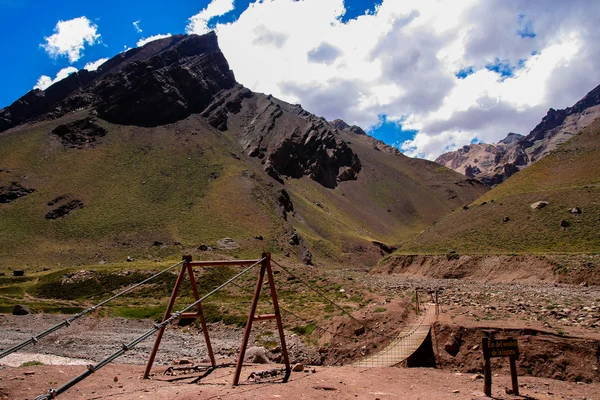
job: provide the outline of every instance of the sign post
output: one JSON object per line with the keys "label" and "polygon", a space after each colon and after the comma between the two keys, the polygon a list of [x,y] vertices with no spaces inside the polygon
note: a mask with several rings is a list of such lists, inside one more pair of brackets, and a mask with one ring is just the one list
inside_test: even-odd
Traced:
{"label": "sign post", "polygon": [[482,348],[484,356],[484,394],[491,397],[491,385],[492,381],[491,366],[491,358],[498,357],[509,357],[510,368],[513,394],[519,395],[519,390],[516,366],[516,360],[519,355],[518,343],[516,339],[509,338],[505,339],[496,339],[482,338]]}

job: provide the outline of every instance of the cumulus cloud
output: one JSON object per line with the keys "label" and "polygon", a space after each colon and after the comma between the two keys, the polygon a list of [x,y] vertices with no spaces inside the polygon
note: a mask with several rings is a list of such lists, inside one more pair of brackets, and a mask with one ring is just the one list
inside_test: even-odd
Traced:
{"label": "cumulus cloud", "polygon": [[54,79],[49,76],[43,75],[39,78],[36,84],[33,88],[35,89],[46,90],[50,86],[55,83],[67,77],[71,74],[78,71],[75,67],[70,66],[60,70],[56,75]]}
{"label": "cumulus cloud", "polygon": [[108,61],[108,58],[102,58],[96,61],[92,62],[90,62],[85,64],[84,69],[88,70],[89,71],[94,71],[98,69],[98,67],[99,67],[107,61]]}
{"label": "cumulus cloud", "polygon": [[187,33],[203,34],[209,32],[208,24],[212,18],[223,15],[230,11],[234,10],[234,0],[212,0],[207,6],[207,7],[189,19],[186,28]]}
{"label": "cumulus cloud", "polygon": [[[148,43],[159,39],[166,38],[172,36],[170,32],[166,34],[159,34],[140,39],[136,44],[138,48],[139,47],[143,46]],[[125,45],[126,50],[129,49]]]}
{"label": "cumulus cloud", "polygon": [[[311,112],[329,119],[342,118],[367,130],[381,125],[381,116],[385,115],[387,121],[401,123],[404,130],[419,131],[412,140],[397,142],[405,154],[432,159],[449,147],[466,145],[476,138],[486,142],[496,142],[511,132],[526,134],[541,120],[548,108],[563,108],[571,105],[600,83],[600,50],[596,16],[600,14],[600,2],[546,0],[508,1],[384,0],[374,12],[343,23],[341,18],[345,12],[344,0],[304,0],[300,1],[258,1],[250,4],[235,22],[216,24],[220,45],[239,81],[253,90],[270,94],[293,103],[300,103]],[[189,32],[205,33],[209,19],[233,9],[233,1],[215,1],[190,20]],[[196,20],[201,21],[197,30],[191,22]]]}
{"label": "cumulus cloud", "polygon": [[307,54],[309,61],[320,63],[330,64],[334,62],[342,53],[338,48],[326,42],[323,42],[317,47],[311,50]]}
{"label": "cumulus cloud", "polygon": [[97,32],[99,27],[84,16],[65,21],[59,20],[54,30],[54,34],[45,38],[45,43],[39,45],[44,48],[47,54],[54,58],[61,56],[67,56],[70,62],[74,62],[80,59],[83,51],[86,44],[91,46],[99,42],[101,35]]}
{"label": "cumulus cloud", "polygon": [[269,30],[265,25],[259,25],[253,31],[256,36],[254,40],[253,39],[253,44],[257,45],[270,46],[280,48],[284,45],[288,38],[288,35],[284,33],[276,32]]}
{"label": "cumulus cloud", "polygon": [[141,19],[133,22],[133,26],[136,32],[140,34],[143,32],[143,31],[140,26]]}

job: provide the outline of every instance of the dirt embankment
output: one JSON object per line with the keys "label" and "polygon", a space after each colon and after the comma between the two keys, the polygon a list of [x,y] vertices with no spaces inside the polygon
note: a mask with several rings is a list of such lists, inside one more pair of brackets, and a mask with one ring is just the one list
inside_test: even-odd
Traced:
{"label": "dirt embankment", "polygon": [[453,253],[445,255],[396,255],[385,259],[371,271],[375,273],[400,273],[405,275],[444,279],[457,279],[482,280],[495,282],[520,281],[540,281],[579,284],[586,283],[600,286],[600,255],[461,255]]}
{"label": "dirt embankment", "polygon": [[[600,378],[599,366],[600,340],[570,337],[557,335],[550,332],[527,328],[521,329],[512,329],[473,327],[467,327],[456,325],[450,325],[435,323],[434,328],[434,346],[436,347],[438,367],[444,369],[451,369],[466,373],[483,373],[483,359],[481,347],[481,337],[516,338],[519,343],[520,356],[517,363],[518,374],[539,377],[575,382],[598,382]],[[510,374],[508,358],[493,358],[492,363],[493,373]],[[451,355],[445,348],[447,344],[453,344],[459,349],[455,356]],[[454,350],[449,346],[450,351]]]}

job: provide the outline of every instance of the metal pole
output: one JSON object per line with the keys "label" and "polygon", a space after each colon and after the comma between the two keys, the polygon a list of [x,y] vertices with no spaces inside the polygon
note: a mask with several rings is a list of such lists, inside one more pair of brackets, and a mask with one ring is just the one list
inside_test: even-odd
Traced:
{"label": "metal pole", "polygon": [[291,373],[291,369],[286,345],[285,338],[284,330],[279,307],[277,293],[271,267],[270,258],[270,254],[264,253],[262,256],[266,259],[262,262],[266,265],[267,276],[269,281],[270,291],[278,328],[281,344],[281,348],[285,366],[286,366],[286,374],[283,382],[287,382]]}
{"label": "metal pole", "polygon": [[236,386],[239,384],[239,380],[247,346],[249,339],[251,331],[252,325],[256,311],[264,278],[265,271],[266,265],[263,257],[263,262],[261,263],[261,267],[256,285],[255,290],[244,333],[242,343],[241,345],[233,381],[233,385]]}
{"label": "metal pole", "polygon": [[[188,260],[184,255],[183,261],[183,265],[175,283],[170,300],[164,314],[162,322],[168,320],[171,316],[171,312],[175,303],[176,299],[186,271],[187,267]],[[148,379],[156,356],[159,347],[166,327],[164,324],[159,330],[149,357],[143,377],[144,379]]]}
{"label": "metal pole", "polygon": [[[208,330],[205,318],[203,311],[201,301],[197,306],[202,329],[204,336],[207,348],[207,350],[212,366],[215,367],[216,363],[212,347]],[[199,300],[199,295],[196,282],[192,267],[189,262],[187,264],[187,268],[190,279],[193,292],[195,300]],[[191,255],[190,260],[191,262]]]}

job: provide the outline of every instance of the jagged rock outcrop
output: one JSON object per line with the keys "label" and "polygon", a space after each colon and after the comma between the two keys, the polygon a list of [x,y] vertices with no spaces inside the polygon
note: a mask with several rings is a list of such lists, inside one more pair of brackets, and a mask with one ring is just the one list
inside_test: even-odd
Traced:
{"label": "jagged rock outcrop", "polygon": [[52,133],[57,136],[64,146],[72,148],[80,148],[86,146],[92,145],[98,138],[106,135],[107,130],[97,124],[97,120],[89,119],[78,120],[64,125],[60,125],[51,131]]}
{"label": "jagged rock outcrop", "polygon": [[396,155],[401,156],[402,154],[397,148],[389,145],[367,134],[363,129],[358,126],[354,125],[351,126],[341,119],[337,119],[329,122],[330,124],[340,131],[344,131],[353,134],[357,136],[357,140],[361,140],[371,145],[375,150],[382,151],[387,153]]}
{"label": "jagged rock outcrop", "polygon": [[75,199],[68,202],[47,213],[45,216],[46,219],[53,220],[64,217],[68,215],[74,211],[80,209],[84,207],[84,203],[80,200]]}
{"label": "jagged rock outcrop", "polygon": [[317,117],[303,109],[300,105],[292,105],[266,95],[253,93],[240,84],[232,89],[221,93],[201,114],[214,127],[222,131],[231,131],[238,139],[249,156],[260,159],[266,172],[275,179],[283,183],[285,177],[299,178],[306,175],[324,186],[332,188],[336,186],[338,182],[355,179],[361,168],[361,163],[358,157],[336,133],[335,129],[325,120]]}
{"label": "jagged rock outcrop", "polygon": [[440,164],[473,178],[478,179],[491,186],[501,183],[512,175],[548,154],[592,122],[600,116],[600,86],[598,86],[572,107],[561,110],[550,109],[547,114],[537,126],[525,137],[514,133],[509,133],[507,137],[496,144],[475,144],[464,146],[458,150],[440,155],[435,161]]}
{"label": "jagged rock outcrop", "polygon": [[0,204],[5,203],[9,203],[19,198],[27,195],[34,192],[35,189],[23,187],[23,186],[16,182],[12,182],[12,183],[6,186],[0,187]]}

